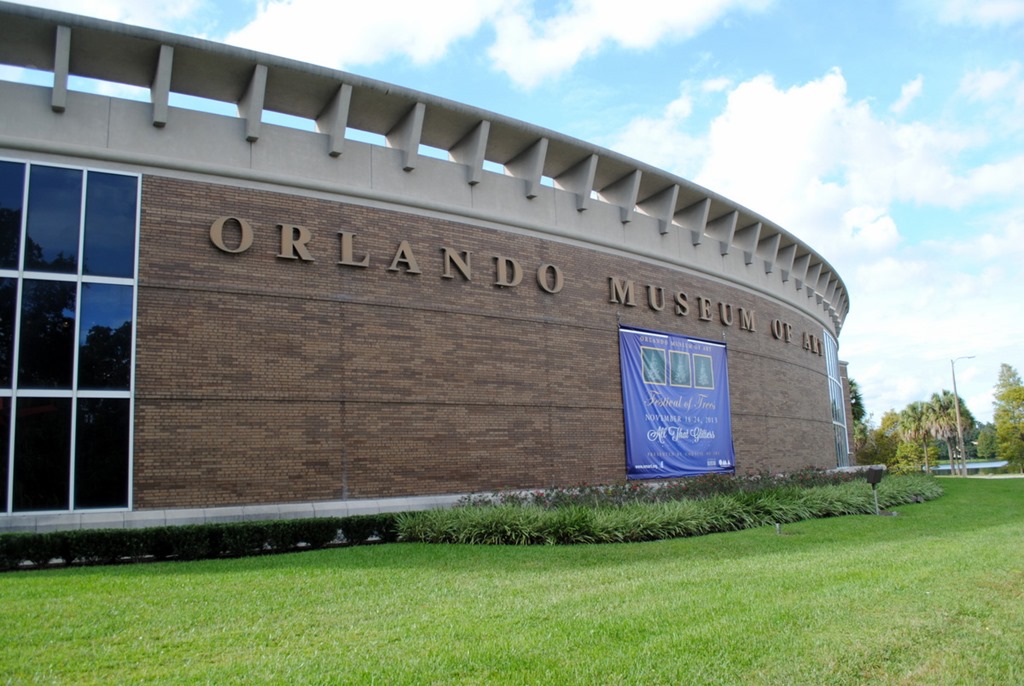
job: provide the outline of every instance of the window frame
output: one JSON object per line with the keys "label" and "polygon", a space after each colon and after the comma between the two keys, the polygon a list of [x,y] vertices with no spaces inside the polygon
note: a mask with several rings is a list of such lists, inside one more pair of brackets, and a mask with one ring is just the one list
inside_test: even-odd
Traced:
{"label": "window frame", "polygon": [[[0,269],[0,278],[16,278],[15,315],[11,356],[11,386],[0,388],[0,397],[7,399],[9,406],[9,434],[5,453],[0,453],[7,466],[6,484],[0,486],[6,488],[6,508],[0,510],[0,517],[25,514],[35,515],[74,512],[119,512],[132,510],[134,505],[134,424],[138,315],[138,286],[142,192],[142,174],[138,172],[37,160],[0,157],[0,162],[22,164],[24,168],[17,269]],[[68,505],[66,509],[44,510],[14,510],[15,452],[18,398],[71,398]],[[72,379],[70,388],[20,388],[19,372],[23,298],[25,279],[41,281],[57,281],[75,284],[75,319],[73,337]],[[94,508],[75,508],[78,399],[105,399],[128,399],[128,432],[126,506]],[[78,259],[75,273],[48,272],[24,269],[32,169],[36,166],[78,170],[82,175],[78,230]],[[131,287],[131,329],[128,389],[79,389],[83,287],[86,283]],[[98,276],[85,273],[85,234],[90,174],[118,175],[135,179],[133,268],[131,277]]]}
{"label": "window frame", "polygon": [[825,352],[826,372],[829,388],[829,402],[832,419],[837,467],[846,467],[851,466],[851,460],[846,413],[846,404],[839,364],[838,351],[838,343],[828,330],[823,330],[823,336]]}

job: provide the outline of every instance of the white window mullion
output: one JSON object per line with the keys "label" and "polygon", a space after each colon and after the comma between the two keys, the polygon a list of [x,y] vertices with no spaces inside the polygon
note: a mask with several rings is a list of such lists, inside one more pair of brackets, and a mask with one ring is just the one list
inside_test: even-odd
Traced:
{"label": "white window mullion", "polygon": [[130,512],[134,507],[134,408],[135,404],[136,354],[138,311],[138,282],[141,233],[142,175],[137,176],[136,193],[135,241],[134,268],[132,278],[132,314],[129,391],[128,454],[128,490],[127,507]]}
{"label": "white window mullion", "polygon": [[11,403],[9,421],[9,437],[7,449],[7,477],[6,512],[13,512],[16,428],[17,424],[17,409],[20,345],[20,335],[24,273],[24,259],[27,229],[29,190],[31,175],[31,164],[24,164],[22,207],[19,229],[20,233],[15,302],[14,325],[12,337],[11,382]]}
{"label": "white window mullion", "polygon": [[[77,427],[78,377],[78,371],[80,348],[82,301],[83,285],[80,278],[76,286],[75,317],[73,350],[71,406],[70,433],[69,486],[69,510],[74,510],[75,500],[75,488],[76,484],[75,473],[77,449],[76,451],[77,440],[76,435]],[[79,273],[82,269],[82,244],[80,240]]]}

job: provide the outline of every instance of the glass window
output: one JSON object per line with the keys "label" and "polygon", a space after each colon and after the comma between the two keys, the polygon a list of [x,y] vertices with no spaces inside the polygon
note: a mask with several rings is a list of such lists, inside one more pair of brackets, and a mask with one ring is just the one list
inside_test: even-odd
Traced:
{"label": "glass window", "polygon": [[17,269],[19,254],[25,165],[19,163],[7,162],[0,162],[0,269]]}
{"label": "glass window", "polygon": [[67,273],[77,273],[77,267],[81,206],[82,172],[78,170],[39,166],[32,166],[30,177],[25,264],[25,270]]}
{"label": "glass window", "polygon": [[18,385],[22,387],[71,389],[74,346],[74,334],[76,295],[76,286],[75,282],[34,280],[26,279],[23,286],[19,356],[19,370]]}
{"label": "glass window", "polygon": [[0,305],[0,514],[104,508],[128,508],[130,504],[133,340],[139,176],[12,162],[0,162]]}
{"label": "glass window", "polygon": [[137,181],[134,177],[94,172],[90,172],[87,179],[83,268],[83,274],[131,278],[134,274]]}
{"label": "glass window", "polygon": [[13,478],[13,510],[18,511],[49,510],[67,509],[69,504],[71,425],[71,398],[18,398],[16,404],[15,447]]}
{"label": "glass window", "polygon": [[133,290],[131,286],[86,283],[82,285],[79,343],[78,389],[129,389],[132,351],[132,306]]}
{"label": "glass window", "polygon": [[76,430],[75,497],[75,508],[128,507],[128,481],[130,410],[129,399],[89,398],[78,400]]}
{"label": "glass window", "polygon": [[847,437],[846,416],[846,401],[840,376],[838,354],[838,345],[836,341],[827,330],[823,330],[823,337],[825,352],[825,357],[834,429],[837,466],[842,467],[850,465],[850,457]]}
{"label": "glass window", "polygon": [[0,388],[10,388],[12,381],[12,372],[14,341],[14,326],[16,310],[17,290],[17,280],[12,278],[0,278]]}

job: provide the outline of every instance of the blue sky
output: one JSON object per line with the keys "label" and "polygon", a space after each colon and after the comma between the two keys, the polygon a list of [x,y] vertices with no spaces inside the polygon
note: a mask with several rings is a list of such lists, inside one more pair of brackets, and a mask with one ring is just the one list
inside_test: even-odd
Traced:
{"label": "blue sky", "polygon": [[[360,0],[148,0],[50,0],[24,3],[192,35],[340,69],[453,99],[600,144],[698,182],[779,223],[811,244],[836,267],[851,293],[851,310],[840,338],[840,358],[847,360],[874,418],[951,386],[950,359],[974,355],[957,363],[957,385],[970,410],[981,420],[991,419],[991,392],[1001,362],[1024,367],[1024,0],[631,0],[532,2],[528,0],[395,0],[380,6]],[[11,70],[0,69],[0,78],[23,78]]]}

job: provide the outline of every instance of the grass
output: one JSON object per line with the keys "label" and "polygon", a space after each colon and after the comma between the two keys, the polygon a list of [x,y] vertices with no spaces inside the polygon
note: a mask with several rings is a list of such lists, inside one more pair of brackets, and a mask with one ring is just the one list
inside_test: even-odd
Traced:
{"label": "grass", "polygon": [[899,506],[899,517],[855,516],[786,524],[780,537],[773,526],[703,537],[634,544],[520,547],[407,544],[347,548],[256,558],[0,574],[0,683],[87,683],[618,684],[1003,684],[1024,683],[1024,480],[942,480],[947,495],[929,503]]}

